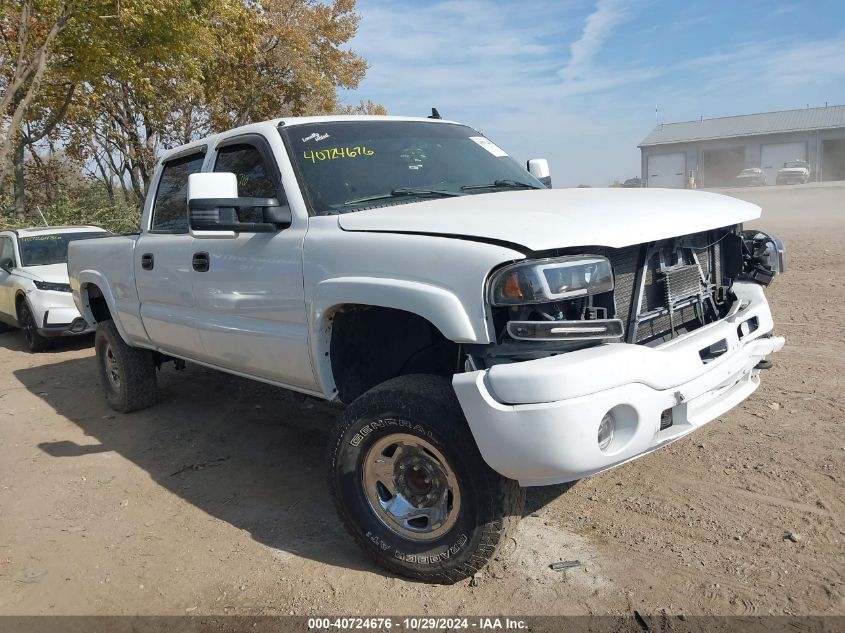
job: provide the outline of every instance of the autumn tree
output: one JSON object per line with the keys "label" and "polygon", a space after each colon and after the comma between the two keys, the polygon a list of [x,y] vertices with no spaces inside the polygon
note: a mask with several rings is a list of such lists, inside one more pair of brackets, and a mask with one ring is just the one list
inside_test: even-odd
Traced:
{"label": "autumn tree", "polygon": [[22,215],[24,149],[37,161],[39,148],[58,147],[72,161],[102,183],[109,198],[134,204],[144,198],[159,151],[225,128],[277,116],[334,112],[383,112],[383,108],[371,103],[348,107],[338,103],[337,89],[357,87],[366,70],[366,63],[346,46],[356,32],[359,19],[351,0],[0,0],[0,31],[2,35],[2,128],[0,132],[0,189],[7,181],[10,154],[14,165],[16,206]]}

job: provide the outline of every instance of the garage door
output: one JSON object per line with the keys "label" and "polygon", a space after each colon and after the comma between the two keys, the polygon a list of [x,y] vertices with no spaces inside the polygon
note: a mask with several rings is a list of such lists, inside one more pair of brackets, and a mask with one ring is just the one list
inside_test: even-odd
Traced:
{"label": "garage door", "polygon": [[795,143],[787,143],[763,145],[761,149],[761,166],[766,176],[767,184],[772,185],[776,183],[776,179],[777,171],[782,168],[785,162],[799,159],[806,160],[806,143],[800,142]]}
{"label": "garage door", "polygon": [[647,186],[651,188],[659,187],[664,188],[684,188],[685,182],[686,157],[685,153],[674,153],[670,154],[664,154],[652,155],[648,157]]}

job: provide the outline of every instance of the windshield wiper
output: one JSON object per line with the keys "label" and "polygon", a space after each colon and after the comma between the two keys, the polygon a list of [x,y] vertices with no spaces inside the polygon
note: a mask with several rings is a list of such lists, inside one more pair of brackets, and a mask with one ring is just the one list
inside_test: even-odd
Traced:
{"label": "windshield wiper", "polygon": [[407,187],[394,189],[388,193],[374,195],[355,199],[344,202],[344,206],[357,204],[374,201],[399,197],[419,195],[420,196],[431,195],[445,197],[451,197],[465,195],[459,192],[420,188],[413,188]]}
{"label": "windshield wiper", "polygon": [[539,189],[543,188],[531,184],[509,179],[499,179],[492,183],[471,185],[465,185],[461,187],[461,190],[470,190],[490,188],[522,188]]}

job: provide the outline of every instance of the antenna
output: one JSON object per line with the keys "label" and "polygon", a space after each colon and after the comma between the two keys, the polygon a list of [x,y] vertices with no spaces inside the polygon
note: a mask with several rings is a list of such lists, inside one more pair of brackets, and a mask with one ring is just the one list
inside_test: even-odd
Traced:
{"label": "antenna", "polygon": [[431,115],[426,118],[433,119],[442,119],[442,118],[440,114],[437,109],[437,108],[432,107],[431,111]]}
{"label": "antenna", "polygon": [[50,226],[42,211],[40,207],[40,205],[36,205],[36,208],[45,226],[49,227]]}

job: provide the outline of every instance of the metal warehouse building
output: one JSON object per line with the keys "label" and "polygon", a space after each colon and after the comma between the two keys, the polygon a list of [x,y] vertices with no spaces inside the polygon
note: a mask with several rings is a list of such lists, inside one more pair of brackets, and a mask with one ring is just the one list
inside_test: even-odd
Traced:
{"label": "metal warehouse building", "polygon": [[845,105],[745,115],[657,125],[640,144],[643,186],[679,188],[687,187],[688,177],[693,176],[699,188],[735,185],[737,174],[746,167],[762,167],[768,184],[775,184],[776,173],[786,161],[801,159],[808,161],[811,167],[811,180],[845,180]]}

